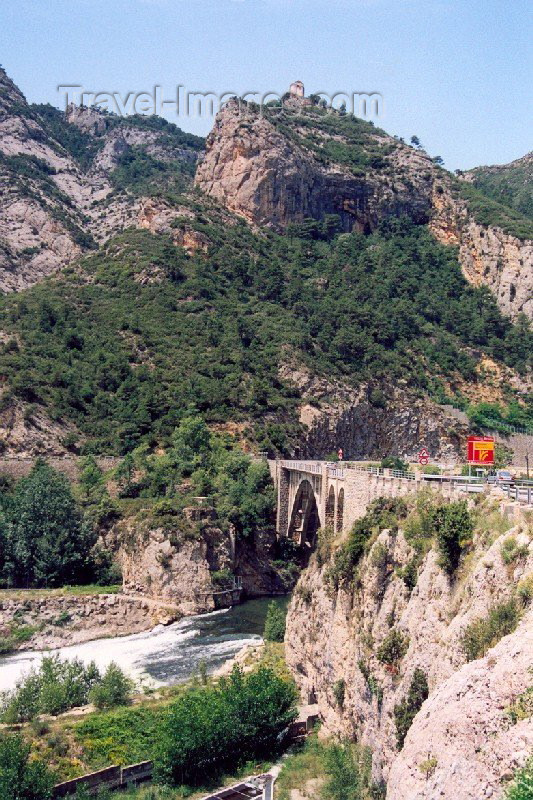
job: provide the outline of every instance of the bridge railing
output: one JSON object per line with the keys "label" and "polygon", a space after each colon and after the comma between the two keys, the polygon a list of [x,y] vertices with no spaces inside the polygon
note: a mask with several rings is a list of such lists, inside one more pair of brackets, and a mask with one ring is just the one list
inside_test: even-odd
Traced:
{"label": "bridge railing", "polygon": [[292,470],[303,472],[309,472],[315,474],[321,474],[322,470],[322,463],[314,461],[306,461],[284,460],[281,463],[283,467]]}

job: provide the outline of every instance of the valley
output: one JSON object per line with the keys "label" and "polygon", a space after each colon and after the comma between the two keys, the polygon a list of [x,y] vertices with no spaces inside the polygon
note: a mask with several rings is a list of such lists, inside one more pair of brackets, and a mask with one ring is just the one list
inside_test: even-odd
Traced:
{"label": "valley", "polygon": [[[120,117],[92,108],[31,103],[0,68],[0,791],[11,763],[31,786],[13,800],[45,800],[73,789],[52,787],[88,773],[149,763],[154,785],[127,790],[137,800],[182,800],[275,768],[274,792],[283,800],[525,800],[511,791],[531,777],[533,539],[531,495],[533,262],[529,155],[505,166],[450,172],[413,137],[410,144],[375,125],[293,91],[263,108],[230,99],[205,140],[155,116]],[[494,442],[494,463],[467,464],[466,443],[472,433]],[[287,732],[309,705],[320,730],[290,747]],[[96,790],[87,777],[79,795]]]}

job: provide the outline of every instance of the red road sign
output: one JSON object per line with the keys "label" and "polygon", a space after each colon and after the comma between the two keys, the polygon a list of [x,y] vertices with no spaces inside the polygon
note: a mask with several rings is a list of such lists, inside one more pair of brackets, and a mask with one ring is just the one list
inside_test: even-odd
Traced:
{"label": "red road sign", "polygon": [[426,465],[429,463],[430,455],[426,448],[423,448],[419,451],[418,456],[418,463],[422,465]]}
{"label": "red road sign", "polygon": [[469,463],[475,464],[490,465],[494,464],[494,438],[492,437],[469,436],[467,444],[467,456]]}

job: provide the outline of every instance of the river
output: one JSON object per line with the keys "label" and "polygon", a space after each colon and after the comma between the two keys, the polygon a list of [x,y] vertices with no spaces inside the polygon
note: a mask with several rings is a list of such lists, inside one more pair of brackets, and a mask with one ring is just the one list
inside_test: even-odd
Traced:
{"label": "river", "polygon": [[[104,669],[112,660],[138,681],[157,686],[169,685],[185,681],[197,671],[201,661],[205,662],[208,672],[213,672],[247,644],[261,641],[267,607],[272,598],[262,598],[249,601],[237,606],[203,615],[189,617],[168,626],[158,626],[150,631],[127,636],[96,640],[51,651],[58,654],[63,658],[78,658],[85,663],[95,661],[98,667]],[[4,691],[13,688],[17,680],[33,666],[37,666],[45,654],[41,651],[24,651],[0,659],[0,690]],[[288,598],[277,598],[278,602],[286,605]]]}

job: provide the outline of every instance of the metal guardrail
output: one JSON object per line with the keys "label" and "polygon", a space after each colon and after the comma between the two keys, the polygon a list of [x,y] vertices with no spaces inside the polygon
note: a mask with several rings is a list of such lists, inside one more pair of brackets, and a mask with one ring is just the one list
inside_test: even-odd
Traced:
{"label": "metal guardrail", "polygon": [[[525,427],[525,428],[514,426],[504,422],[496,420],[492,420],[489,418],[482,418],[481,422],[478,424],[485,428],[490,429],[498,433],[507,432],[513,434],[533,436],[533,429]],[[504,431],[501,430],[503,427]]]}
{"label": "metal guardrail", "polygon": [[501,486],[502,489],[508,497],[511,500],[529,505],[533,505],[533,487],[529,486],[511,485]]}

